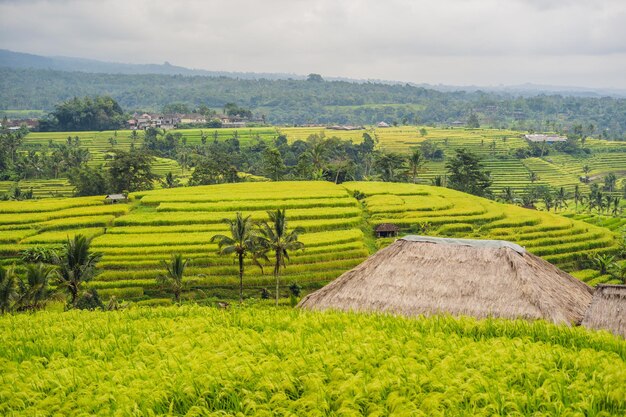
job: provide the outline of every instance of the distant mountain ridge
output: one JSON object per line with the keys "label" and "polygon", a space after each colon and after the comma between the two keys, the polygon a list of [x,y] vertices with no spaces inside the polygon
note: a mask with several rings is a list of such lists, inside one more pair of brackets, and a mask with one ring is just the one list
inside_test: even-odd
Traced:
{"label": "distant mountain ridge", "polygon": [[[225,77],[238,79],[257,80],[261,79],[274,80],[304,80],[308,76],[292,73],[268,73],[246,72],[213,71],[201,69],[194,69],[173,65],[168,62],[161,64],[138,64],[109,62],[82,58],[59,56],[45,56],[0,49],[0,67],[38,69],[47,69],[61,71],[74,72],[138,75],[143,74],[196,76]],[[626,90],[619,89],[540,85],[529,83],[505,86],[478,86],[472,85],[460,86],[420,83],[414,83],[390,80],[372,79],[356,79],[344,77],[334,77],[324,76],[325,80],[361,83],[370,82],[393,85],[410,85],[445,92],[463,91],[472,92],[480,91],[513,94],[527,97],[544,94],[559,94],[567,96],[588,97],[597,97],[608,96],[626,98]]]}
{"label": "distant mountain ridge", "polygon": [[304,79],[307,77],[294,74],[212,71],[197,69],[191,69],[166,63],[160,64],[136,64],[108,62],[90,59],[59,56],[43,56],[0,49],[0,66],[12,68],[47,69],[60,71],[117,74],[147,74],[170,75],[203,76],[212,76],[216,77],[225,76],[230,78],[253,79]]}

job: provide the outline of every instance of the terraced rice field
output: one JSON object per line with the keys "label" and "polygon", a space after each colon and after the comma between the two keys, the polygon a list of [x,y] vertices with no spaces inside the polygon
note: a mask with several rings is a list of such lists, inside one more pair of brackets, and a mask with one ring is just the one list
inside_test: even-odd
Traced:
{"label": "terraced rice field", "polygon": [[522,137],[522,132],[496,129],[437,128],[425,127],[427,133],[423,137],[420,132],[421,126],[405,126],[394,128],[377,128],[375,132],[381,147],[386,150],[404,153],[426,141],[430,142],[442,149],[448,154],[452,154],[454,150],[460,148],[469,150],[484,157],[508,154],[509,150],[525,146],[526,142]]}
{"label": "terraced rice field", "polygon": [[[23,193],[32,190],[34,198],[45,198],[68,197],[73,195],[73,188],[66,178],[61,178],[57,179],[44,179],[22,180],[17,183]],[[7,193],[13,186],[16,183],[12,181],[0,181],[0,195]]]}
{"label": "terraced rice field", "polygon": [[[256,140],[273,140],[280,134],[286,135],[290,143],[305,139],[314,134],[361,142],[363,133],[367,132],[378,140],[378,147],[384,150],[405,153],[427,141],[442,149],[448,158],[459,148],[466,149],[481,156],[486,169],[491,171],[493,180],[492,192],[497,195],[506,187],[512,187],[517,194],[523,193],[530,184],[529,174],[532,170],[541,177],[536,184],[547,184],[557,188],[563,186],[570,192],[577,183],[586,191],[586,185],[580,182],[582,166],[586,164],[590,166],[592,179],[598,181],[609,172],[614,172],[620,177],[626,176],[626,143],[592,139],[588,139],[585,146],[594,151],[590,157],[574,157],[564,154],[552,152],[545,157],[520,160],[513,157],[515,149],[527,147],[526,141],[522,137],[522,132],[494,129],[439,128],[425,127],[427,133],[423,137],[420,132],[421,126],[401,126],[403,127],[380,128],[368,127],[363,130],[346,131],[327,129],[323,127],[280,127],[201,129],[182,129],[174,131],[182,134],[188,144],[195,145],[201,143],[201,134],[205,134],[208,141],[216,140],[222,141],[236,136],[244,147]],[[92,155],[91,165],[104,164],[104,156],[111,147],[108,139],[114,136],[116,132],[72,132],[30,133],[25,140],[25,148],[50,141],[61,143],[69,136],[79,136],[83,147],[89,149]],[[22,189],[32,188],[37,197],[50,197],[70,195],[73,191],[66,180],[36,180],[19,182]],[[418,183],[429,184],[437,176],[446,176],[445,161],[427,161],[418,178]],[[158,158],[154,165],[154,172],[161,175],[171,172],[184,179],[181,168],[176,161]],[[115,148],[128,149],[131,143],[130,130],[120,130],[115,137],[117,141]],[[9,188],[11,183],[0,183],[0,193]],[[142,131],[136,144],[142,143]]]}
{"label": "terraced rice field", "polygon": [[[301,238],[307,249],[293,255],[282,280],[285,286],[295,282],[309,289],[317,288],[363,261],[376,247],[371,228],[380,223],[396,223],[403,231],[448,236],[504,239],[519,243],[532,252],[568,270],[580,268],[578,261],[617,248],[616,235],[608,229],[549,213],[529,210],[467,195],[449,189],[419,185],[366,182],[347,183],[341,186],[326,182],[281,182],[277,183],[245,183],[183,188],[136,193],[131,204],[104,205],[101,197],[90,197],[19,202],[0,202],[0,251],[4,264],[12,264],[23,249],[34,246],[56,246],[77,233],[94,237],[93,248],[105,255],[99,265],[102,271],[91,285],[101,291],[104,296],[116,294],[124,298],[159,297],[155,281],[162,269],[159,261],[168,259],[171,253],[180,252],[192,260],[188,272],[191,288],[207,292],[235,290],[237,282],[237,269],[232,258],[217,255],[217,247],[209,242],[213,235],[228,232],[222,219],[233,218],[238,210],[258,220],[266,219],[266,210],[286,208],[291,227],[301,226],[305,231]],[[262,287],[272,286],[271,267],[262,270],[248,264],[245,281],[247,294],[258,296]],[[352,197],[352,190],[359,190],[368,196],[361,203]]]}
{"label": "terraced rice field", "polygon": [[322,136],[328,138],[333,137],[337,137],[344,140],[350,140],[356,143],[360,143],[364,133],[374,134],[374,128],[370,128],[359,130],[349,130],[351,131],[341,130],[327,129],[324,127],[281,127],[276,129],[279,133],[287,136],[289,143],[291,143],[297,140],[306,140],[309,136],[314,135]]}
{"label": "terraced rice field", "polygon": [[542,211],[531,210],[476,197],[469,197],[465,194],[445,188],[406,184],[397,184],[366,182],[354,182],[343,184],[347,189],[360,191],[368,196],[363,201],[369,222],[373,225],[384,223],[391,223],[400,227],[403,232],[413,232],[453,237],[498,239],[516,242],[531,252],[567,270],[575,270],[579,261],[601,253],[606,253],[616,249],[618,244],[617,236],[608,229]]}
{"label": "terraced rice field", "polygon": [[[266,219],[266,210],[286,207],[291,227],[301,226],[305,231],[301,238],[306,245],[306,251],[294,254],[282,279],[286,287],[294,281],[307,288],[318,287],[361,262],[368,254],[362,230],[362,213],[357,201],[343,188],[327,182],[246,183],[152,191],[134,195],[133,204],[103,205],[101,197],[79,198],[30,202],[0,202],[0,253],[10,258],[4,263],[11,263],[20,250],[35,245],[49,246],[61,243],[69,236],[80,233],[94,237],[93,248],[105,255],[100,264],[102,272],[91,285],[105,294],[138,297],[152,294],[156,286],[155,277],[162,271],[161,260],[168,259],[171,253],[179,252],[193,260],[188,270],[192,288],[210,290],[218,287],[233,288],[237,285],[237,269],[232,257],[217,256],[217,245],[210,243],[212,235],[228,233],[224,218],[234,218],[235,211],[241,211],[257,220]],[[272,285],[271,267],[265,268],[263,275],[256,266],[248,265],[247,290],[257,297],[262,287]]]}

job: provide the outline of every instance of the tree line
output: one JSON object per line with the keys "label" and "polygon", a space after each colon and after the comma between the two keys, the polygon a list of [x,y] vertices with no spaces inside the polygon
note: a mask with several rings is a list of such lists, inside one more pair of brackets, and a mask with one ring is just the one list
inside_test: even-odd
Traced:
{"label": "tree line", "polygon": [[95,74],[46,70],[0,68],[0,79],[5,80],[0,91],[0,101],[6,109],[33,109],[52,110],[56,103],[75,97],[94,96],[108,94],[129,110],[157,110],[173,103],[180,103],[192,109],[201,106],[220,110],[227,103],[237,103],[253,112],[265,113],[267,122],[275,124],[300,124],[311,123],[334,124],[374,124],[382,120],[392,123],[432,125],[449,124],[457,120],[471,122],[472,114],[491,127],[543,131],[548,126],[550,131],[566,131],[576,124],[596,126],[599,134],[614,139],[624,139],[626,132],[626,99],[605,97],[580,97],[553,95],[522,96],[513,94],[478,91],[474,92],[443,92],[407,84],[361,83],[340,81],[274,80],[249,80],[221,77],[153,75]]}

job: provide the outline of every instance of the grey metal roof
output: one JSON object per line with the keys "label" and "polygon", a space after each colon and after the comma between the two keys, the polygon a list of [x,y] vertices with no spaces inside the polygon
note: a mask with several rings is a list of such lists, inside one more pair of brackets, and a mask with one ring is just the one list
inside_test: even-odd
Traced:
{"label": "grey metal roof", "polygon": [[440,244],[448,245],[467,246],[483,248],[509,248],[523,255],[526,251],[523,247],[511,242],[499,240],[481,240],[467,239],[447,238],[413,235],[408,235],[401,238],[403,240],[417,242]]}
{"label": "grey metal roof", "polygon": [[123,194],[110,194],[105,197],[105,199],[126,199],[126,196]]}

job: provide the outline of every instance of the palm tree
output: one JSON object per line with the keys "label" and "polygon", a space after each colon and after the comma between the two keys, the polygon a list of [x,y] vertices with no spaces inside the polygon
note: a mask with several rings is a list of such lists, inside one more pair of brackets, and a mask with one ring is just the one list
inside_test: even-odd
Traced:
{"label": "palm tree", "polygon": [[530,171],[528,176],[531,183],[533,184],[537,181],[539,180],[539,176],[535,173],[536,172]]}
{"label": "palm tree", "polygon": [[564,187],[560,187],[560,189],[556,192],[555,197],[555,212],[558,207],[559,211],[563,206],[567,207],[568,206],[567,201],[568,196],[566,191],[565,191]]}
{"label": "palm tree", "polygon": [[611,210],[611,214],[616,217],[620,215],[622,210],[620,206],[621,201],[621,197],[617,196],[613,198],[613,206]]}
{"label": "palm tree", "polygon": [[288,233],[287,228],[286,210],[277,209],[276,211],[267,211],[271,223],[265,222],[261,223],[259,227],[260,239],[260,249],[263,253],[274,252],[274,275],[276,283],[276,306],[278,306],[279,290],[279,277],[280,269],[286,267],[286,261],[289,260],[289,251],[299,250],[304,248],[304,244],[298,240],[298,235],[303,232],[302,228],[298,227]]}
{"label": "palm tree", "polygon": [[501,197],[504,202],[511,204],[515,203],[517,200],[517,198],[512,188],[512,187],[507,186],[502,190]]}
{"label": "palm tree", "polygon": [[604,276],[610,268],[612,268],[615,257],[605,254],[601,255],[597,255],[593,260],[594,265],[598,268],[599,272]]}
{"label": "palm tree", "polygon": [[15,290],[16,282],[17,278],[13,267],[6,269],[0,265],[0,313],[3,314],[8,311],[9,311],[15,298],[17,294]]}
{"label": "palm tree", "polygon": [[174,294],[175,303],[180,303],[180,296],[184,288],[185,284],[183,281],[185,268],[190,261],[190,259],[183,259],[183,255],[179,253],[171,255],[171,259],[169,263],[163,260],[161,262],[162,266],[166,269],[166,273],[158,276],[156,280],[159,285],[170,288]]}
{"label": "palm tree", "polygon": [[610,173],[604,177],[604,190],[609,192],[613,192],[615,190],[617,179],[616,175],[612,172]]}
{"label": "palm tree", "polygon": [[578,211],[578,204],[583,201],[583,197],[584,198],[581,192],[580,193],[580,188],[578,184],[576,184],[574,188],[574,192],[573,196],[575,204],[575,209],[577,213]]}
{"label": "palm tree", "polygon": [[60,253],[55,253],[54,258],[54,263],[58,265],[58,275],[59,285],[67,288],[70,295],[70,305],[75,306],[79,292],[83,283],[91,280],[97,274],[96,265],[101,258],[103,254],[90,252],[90,247],[91,239],[81,234],[76,234],[73,239],[68,239]]}
{"label": "palm tree", "polygon": [[243,300],[243,287],[244,265],[244,260],[246,256],[251,255],[255,263],[259,266],[262,266],[257,262],[259,245],[258,243],[259,239],[250,216],[242,217],[244,216],[238,211],[234,220],[225,219],[224,221],[229,224],[230,236],[222,235],[214,235],[211,239],[212,243],[218,242],[219,254],[224,255],[229,255],[234,254],[238,261],[239,267],[239,298],[240,304]]}
{"label": "palm tree", "polygon": [[25,280],[18,279],[18,298],[16,303],[19,310],[38,310],[44,307],[49,300],[52,293],[49,287],[50,280],[55,271],[54,266],[39,263],[37,264],[31,264],[27,265]]}
{"label": "palm tree", "polygon": [[409,165],[409,169],[412,176],[412,182],[416,184],[416,179],[419,172],[421,168],[425,163],[425,159],[423,155],[419,149],[415,149],[409,157],[408,161]]}

